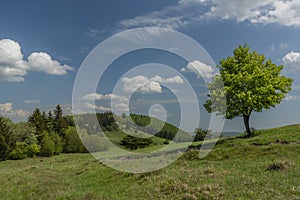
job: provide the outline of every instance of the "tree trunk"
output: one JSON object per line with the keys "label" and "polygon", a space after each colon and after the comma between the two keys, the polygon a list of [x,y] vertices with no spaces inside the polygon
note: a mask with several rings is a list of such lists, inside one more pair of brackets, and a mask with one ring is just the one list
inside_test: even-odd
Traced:
{"label": "tree trunk", "polygon": [[243,117],[244,123],[246,130],[247,136],[251,136],[252,134],[249,123],[250,115],[249,116],[245,115]]}

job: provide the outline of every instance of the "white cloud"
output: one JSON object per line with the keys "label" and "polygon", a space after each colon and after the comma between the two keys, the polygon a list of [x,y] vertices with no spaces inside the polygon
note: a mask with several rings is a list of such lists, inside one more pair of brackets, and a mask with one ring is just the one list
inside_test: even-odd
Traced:
{"label": "white cloud", "polygon": [[179,0],[177,4],[175,5],[168,6],[158,11],[156,11],[130,19],[122,20],[119,24],[120,27],[127,28],[156,26],[174,29],[178,29],[188,25],[214,19],[219,20],[219,19],[223,20],[232,19],[238,22],[246,22],[256,24],[267,24],[274,23],[286,26],[300,26],[300,15],[298,14],[300,9],[300,0],[219,0]]}
{"label": "white cloud", "polygon": [[113,100],[111,99],[115,100],[124,101],[128,101],[128,100],[125,96],[121,96],[114,94],[104,94],[106,95],[95,93],[91,93],[86,95],[81,99],[88,100],[92,100],[90,101],[99,100]]}
{"label": "white cloud", "polygon": [[202,19],[207,9],[202,5],[203,1],[181,1],[174,5],[168,6],[158,11],[156,11],[130,19],[122,20],[119,24],[120,27],[125,28],[148,27],[155,26],[173,29],[178,29],[186,26],[194,22]]}
{"label": "white cloud", "polygon": [[251,23],[260,23],[265,24],[276,23],[285,26],[300,26],[300,17],[298,14],[300,8],[300,4],[299,0],[291,0],[287,1],[277,0],[254,0],[250,1],[230,0],[210,0],[214,4],[214,8],[211,12],[212,16],[224,19],[234,19],[239,22],[247,21]]}
{"label": "white cloud", "polygon": [[85,105],[88,109],[89,108],[101,111],[111,111],[111,109],[106,107],[100,106],[95,105],[90,103],[85,103]]}
{"label": "white cloud", "polygon": [[294,95],[288,95],[290,94],[286,95],[287,96],[283,99],[286,101],[291,101],[300,99],[300,96]]}
{"label": "white cloud", "polygon": [[116,113],[129,112],[129,105],[125,103],[116,103],[118,104],[114,104],[113,107],[113,108]]}
{"label": "white cloud", "polygon": [[138,88],[137,91],[138,92],[145,94],[148,93],[162,93],[162,89],[160,84],[157,82],[150,82],[148,83],[147,83]]}
{"label": "white cloud", "polygon": [[1,113],[4,112],[6,113],[12,110],[12,103],[9,102],[9,103],[0,104],[0,109]]}
{"label": "white cloud", "polygon": [[24,103],[27,104],[36,104],[40,102],[40,100],[36,99],[28,99],[30,100],[25,100]]}
{"label": "white cloud", "polygon": [[184,72],[191,72],[197,75],[198,78],[212,78],[214,74],[213,73],[214,71],[212,67],[211,66],[201,62],[197,60],[194,61],[189,63],[188,64],[185,68],[182,68],[181,71]]}
{"label": "white cloud", "polygon": [[168,78],[163,78],[157,75],[151,78],[150,78],[140,75],[131,78],[125,77],[121,80],[124,84],[123,88],[126,93],[140,92],[141,93],[162,93],[162,90],[161,83],[177,84],[181,84],[184,83],[184,82],[180,76],[176,76]]}
{"label": "white cloud", "polygon": [[0,81],[11,81],[16,82],[25,81],[24,76],[30,71],[37,71],[42,72],[53,75],[62,75],[66,74],[68,70],[72,70],[73,68],[67,65],[63,65],[56,61],[51,58],[51,56],[46,53],[42,52],[35,52],[29,55],[28,61],[24,60],[20,44],[12,40],[8,39],[2,39],[0,42]]}
{"label": "white cloud", "polygon": [[0,104],[0,112],[2,116],[7,117],[11,119],[16,121],[20,121],[26,119],[29,115],[30,113],[27,111],[22,109],[14,110],[13,108],[13,104],[11,102],[7,102],[9,103]]}
{"label": "white cloud", "polygon": [[36,53],[32,53],[28,58],[28,62],[29,70],[34,71],[44,72],[48,74],[55,75],[62,75],[67,74],[68,69],[69,70],[72,70],[73,68],[67,65],[61,65],[58,61],[52,60],[51,56],[46,53],[40,52],[39,53],[35,52]]}
{"label": "white cloud", "polygon": [[283,64],[291,69],[298,70],[300,70],[300,54],[299,52],[295,52],[291,51],[291,52],[285,55],[282,60],[283,60]]}

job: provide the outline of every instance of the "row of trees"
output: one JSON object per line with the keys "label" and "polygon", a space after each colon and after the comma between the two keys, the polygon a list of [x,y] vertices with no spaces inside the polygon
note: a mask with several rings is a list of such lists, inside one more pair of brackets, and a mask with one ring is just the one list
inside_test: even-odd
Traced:
{"label": "row of trees", "polygon": [[33,157],[37,155],[44,156],[58,155],[62,152],[66,153],[87,152],[78,135],[71,116],[64,116],[60,105],[57,105],[54,111],[50,111],[47,115],[45,112],[40,112],[40,109],[35,109],[26,122],[14,123],[10,120],[0,116],[0,150],[1,160],[12,159],[23,159],[27,157]]}

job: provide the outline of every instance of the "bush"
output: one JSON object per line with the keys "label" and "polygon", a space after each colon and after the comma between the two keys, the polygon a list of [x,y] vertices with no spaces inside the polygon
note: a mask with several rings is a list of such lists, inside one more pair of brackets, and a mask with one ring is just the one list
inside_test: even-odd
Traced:
{"label": "bush", "polygon": [[55,144],[54,142],[49,135],[48,132],[44,132],[43,134],[43,138],[41,142],[41,146],[40,155],[43,156],[48,157],[54,154],[55,150]]}
{"label": "bush", "polygon": [[40,149],[38,145],[36,144],[30,144],[30,145],[25,142],[16,142],[16,146],[13,150],[9,155],[9,158],[13,160],[19,160],[24,159],[28,157],[35,157],[40,151]]}
{"label": "bush", "polygon": [[208,130],[204,130],[200,128],[196,128],[194,132],[195,135],[194,140],[195,141],[204,141],[205,138],[208,132]]}
{"label": "bush", "polygon": [[26,149],[27,150],[26,155],[27,153],[27,157],[33,158],[34,157],[40,152],[40,149],[38,145],[36,144],[30,144],[32,145],[28,145]]}
{"label": "bush", "polygon": [[62,152],[63,146],[62,141],[59,135],[55,133],[51,133],[50,135],[50,139],[54,142],[54,150],[53,155],[58,155]]}
{"label": "bush", "polygon": [[167,138],[163,143],[163,144],[168,145],[170,142]]}
{"label": "bush", "polygon": [[142,138],[134,137],[130,135],[125,136],[123,139],[122,139],[120,144],[132,150],[139,148],[143,148],[147,146],[148,146],[153,143],[152,139],[150,138]]}
{"label": "bush", "polygon": [[15,147],[9,155],[9,158],[13,160],[18,160],[25,159],[27,157],[26,146],[27,144],[24,142],[16,142],[16,146]]}

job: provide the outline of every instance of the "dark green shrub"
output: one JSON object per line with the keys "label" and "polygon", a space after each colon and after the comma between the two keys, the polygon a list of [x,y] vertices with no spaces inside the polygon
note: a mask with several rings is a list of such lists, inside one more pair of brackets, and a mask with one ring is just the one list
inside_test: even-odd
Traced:
{"label": "dark green shrub", "polygon": [[168,145],[170,142],[167,138],[163,143],[163,144]]}
{"label": "dark green shrub", "polygon": [[151,138],[142,138],[134,137],[130,135],[125,136],[123,139],[122,139],[120,144],[132,150],[138,149],[139,148],[143,148],[152,144],[153,142]]}

